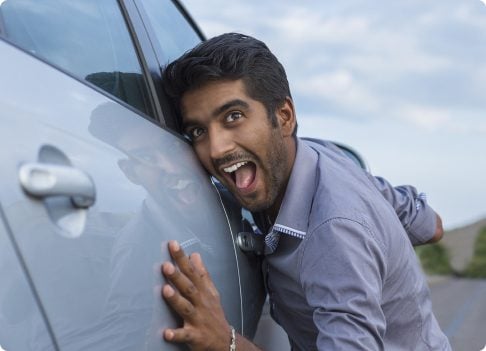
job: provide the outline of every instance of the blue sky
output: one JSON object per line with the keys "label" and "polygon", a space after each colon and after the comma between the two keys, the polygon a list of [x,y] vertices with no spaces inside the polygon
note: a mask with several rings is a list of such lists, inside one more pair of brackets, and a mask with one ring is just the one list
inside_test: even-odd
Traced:
{"label": "blue sky", "polygon": [[412,0],[382,1],[345,0],[337,2],[320,1],[184,0],[185,4],[208,38],[230,30],[252,35],[266,42],[286,68],[297,111],[300,136],[313,136],[343,142],[358,150],[369,163],[372,173],[383,176],[394,184],[412,184],[428,195],[429,202],[442,216],[446,228],[450,229],[486,217],[486,66],[486,6],[479,0]]}

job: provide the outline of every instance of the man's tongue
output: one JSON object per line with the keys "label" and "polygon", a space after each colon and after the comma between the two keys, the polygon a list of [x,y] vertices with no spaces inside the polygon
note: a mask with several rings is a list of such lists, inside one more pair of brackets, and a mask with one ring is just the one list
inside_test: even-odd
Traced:
{"label": "man's tongue", "polygon": [[238,169],[235,172],[235,179],[236,185],[238,189],[244,189],[248,187],[254,181],[255,177],[255,170],[256,172],[255,165],[252,163],[247,163],[246,165],[242,166]]}

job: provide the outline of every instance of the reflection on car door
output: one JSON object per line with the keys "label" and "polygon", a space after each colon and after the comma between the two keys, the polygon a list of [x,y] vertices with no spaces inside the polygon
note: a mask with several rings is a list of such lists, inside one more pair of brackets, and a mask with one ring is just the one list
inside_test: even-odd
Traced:
{"label": "reflection on car door", "polygon": [[[178,323],[160,297],[160,287],[163,282],[159,270],[160,263],[169,258],[166,246],[168,239],[178,239],[187,252],[200,251],[220,291],[227,317],[232,324],[241,329],[241,301],[235,252],[227,220],[220,206],[218,196],[187,144],[182,140],[93,89],[0,40],[0,115],[2,147],[0,151],[2,181],[0,187],[1,204],[27,269],[60,348],[72,350],[144,350],[179,349],[174,345],[164,344],[159,333],[161,328]],[[84,175],[96,198],[94,204],[81,204],[74,198],[85,195],[74,175]],[[55,181],[64,184],[61,192],[48,190]],[[21,182],[18,175],[21,170],[25,173]],[[43,190],[36,193],[29,186]]]}

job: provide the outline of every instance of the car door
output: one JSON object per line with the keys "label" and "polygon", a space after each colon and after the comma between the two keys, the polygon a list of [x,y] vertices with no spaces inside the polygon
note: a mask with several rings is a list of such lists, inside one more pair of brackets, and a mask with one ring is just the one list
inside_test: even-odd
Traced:
{"label": "car door", "polygon": [[[151,93],[142,58],[138,56],[119,4],[115,0],[47,1],[8,0],[0,3],[0,33],[7,41],[0,39],[0,153],[1,167],[0,201],[6,222],[39,302],[51,329],[54,340],[61,350],[141,350],[180,349],[163,341],[159,331],[165,327],[177,325],[178,321],[159,296],[163,281],[159,271],[160,263],[169,259],[166,244],[169,239],[178,239],[187,252],[200,251],[220,292],[228,320],[238,329],[242,329],[242,309],[236,255],[231,229],[216,190],[194,156],[189,145],[180,137],[163,129],[149,117],[156,114],[156,98]],[[32,350],[45,349],[33,344]]]}

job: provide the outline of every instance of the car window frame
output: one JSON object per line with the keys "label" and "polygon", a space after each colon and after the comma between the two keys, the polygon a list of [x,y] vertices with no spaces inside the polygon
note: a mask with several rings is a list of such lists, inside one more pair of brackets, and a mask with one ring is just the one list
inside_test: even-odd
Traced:
{"label": "car window frame", "polygon": [[[155,32],[140,0],[120,0],[126,8],[128,16],[132,20],[135,29],[134,32],[138,37],[138,41],[146,60],[148,70],[151,76],[154,93],[157,96],[159,105],[161,109],[160,114],[160,122],[169,130],[179,133],[181,132],[181,124],[176,115],[175,110],[163,89],[162,82],[162,67],[164,63],[161,62],[163,49],[160,45]],[[201,42],[206,40],[206,37],[182,3],[177,0],[170,0],[173,4],[201,40]]]}

